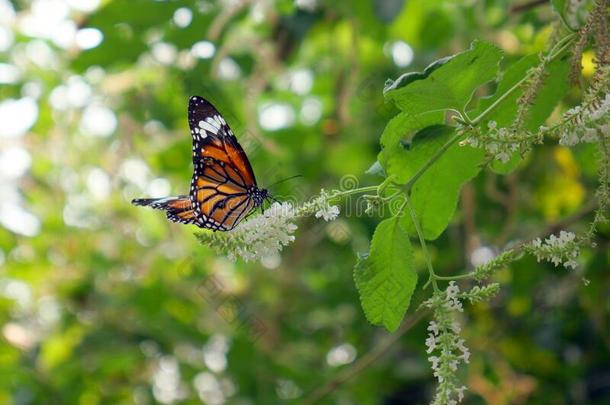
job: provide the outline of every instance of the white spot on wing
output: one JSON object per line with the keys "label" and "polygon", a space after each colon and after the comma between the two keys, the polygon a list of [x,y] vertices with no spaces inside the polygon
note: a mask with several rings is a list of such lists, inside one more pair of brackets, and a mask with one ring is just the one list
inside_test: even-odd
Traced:
{"label": "white spot on wing", "polygon": [[[199,127],[213,134],[217,134],[219,128],[218,128],[214,126],[210,123],[205,121],[199,121]],[[210,120],[210,118],[207,119]]]}
{"label": "white spot on wing", "polygon": [[212,117],[208,117],[206,120],[208,123],[217,128],[217,130],[220,129],[220,125],[218,121],[217,121],[213,118]]}

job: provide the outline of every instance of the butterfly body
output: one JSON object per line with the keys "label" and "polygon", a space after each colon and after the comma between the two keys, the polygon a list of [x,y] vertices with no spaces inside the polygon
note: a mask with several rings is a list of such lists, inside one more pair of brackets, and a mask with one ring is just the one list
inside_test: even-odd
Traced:
{"label": "butterfly body", "polygon": [[193,141],[192,150],[194,169],[189,195],[156,199],[138,199],[131,201],[135,205],[146,206],[165,210],[170,221],[196,225],[202,228],[224,231],[230,231],[253,210],[261,205],[269,197],[266,189],[258,187],[255,176],[247,156],[228,125],[222,116],[211,103],[200,97],[194,96],[189,99],[188,115],[189,125]]}

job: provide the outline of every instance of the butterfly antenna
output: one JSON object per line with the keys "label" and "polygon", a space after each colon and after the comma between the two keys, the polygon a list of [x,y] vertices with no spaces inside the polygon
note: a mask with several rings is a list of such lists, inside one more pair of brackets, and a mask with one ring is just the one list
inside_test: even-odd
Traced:
{"label": "butterfly antenna", "polygon": [[294,179],[295,178],[302,177],[304,176],[299,174],[286,178],[282,179],[271,184],[271,185],[267,187],[270,188],[276,185],[284,182],[290,180]]}

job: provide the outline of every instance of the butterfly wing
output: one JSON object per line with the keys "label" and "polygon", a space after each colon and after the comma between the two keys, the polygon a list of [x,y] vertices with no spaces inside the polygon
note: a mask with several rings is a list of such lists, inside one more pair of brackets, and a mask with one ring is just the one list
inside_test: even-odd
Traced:
{"label": "butterfly wing", "polygon": [[155,198],[136,199],[132,200],[132,204],[139,206],[148,206],[154,209],[158,209],[166,211],[167,218],[171,221],[186,224],[197,224],[197,219],[196,212],[193,210],[190,196],[179,196],[175,197]]}
{"label": "butterfly wing", "polygon": [[239,144],[235,136],[222,116],[211,103],[200,97],[194,96],[189,99],[188,118],[193,141],[193,153],[194,173],[191,184],[190,197],[195,211],[199,218],[199,227],[225,231],[233,228],[255,207],[255,203],[250,197],[250,191],[257,188],[256,180],[247,156]]}

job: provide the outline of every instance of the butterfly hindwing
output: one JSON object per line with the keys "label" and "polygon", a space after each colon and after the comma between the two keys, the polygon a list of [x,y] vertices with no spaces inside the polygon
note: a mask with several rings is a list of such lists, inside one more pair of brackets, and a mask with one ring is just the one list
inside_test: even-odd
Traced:
{"label": "butterfly hindwing", "polygon": [[198,221],[195,210],[193,209],[191,200],[189,196],[179,196],[175,197],[158,198],[144,199],[133,199],[132,204],[140,206],[150,206],[151,208],[165,210],[168,218],[170,221],[186,224],[197,224]]}

